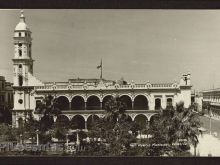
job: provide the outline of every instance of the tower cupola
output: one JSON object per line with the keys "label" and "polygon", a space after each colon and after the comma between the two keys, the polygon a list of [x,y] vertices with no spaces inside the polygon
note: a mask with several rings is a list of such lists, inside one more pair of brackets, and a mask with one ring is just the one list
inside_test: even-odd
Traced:
{"label": "tower cupola", "polygon": [[25,21],[25,18],[23,10],[21,10],[20,19],[19,23],[16,25],[15,31],[29,31],[29,29]]}

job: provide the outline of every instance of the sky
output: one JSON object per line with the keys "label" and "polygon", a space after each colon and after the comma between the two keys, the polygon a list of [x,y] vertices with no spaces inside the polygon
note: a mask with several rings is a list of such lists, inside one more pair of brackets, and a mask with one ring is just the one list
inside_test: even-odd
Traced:
{"label": "sky", "polygon": [[[103,9],[95,10],[81,9],[60,10],[51,9],[47,10],[28,9],[23,11],[26,18],[26,22],[32,32],[32,56],[34,60],[34,75],[39,79],[43,81],[55,81],[62,82],[72,78],[99,78],[101,72],[96,68],[100,63],[101,58],[103,65],[103,78],[112,80],[116,80],[122,77],[129,82],[133,80],[136,83],[145,83],[149,81],[152,83],[166,83],[179,81],[183,73],[191,73],[191,80],[194,90],[202,90],[220,87],[220,10],[147,10],[109,10]],[[19,22],[20,10],[0,10],[0,75],[6,76],[6,80],[12,82],[12,74],[13,65],[12,60],[14,51],[13,42],[13,34],[15,26]]]}

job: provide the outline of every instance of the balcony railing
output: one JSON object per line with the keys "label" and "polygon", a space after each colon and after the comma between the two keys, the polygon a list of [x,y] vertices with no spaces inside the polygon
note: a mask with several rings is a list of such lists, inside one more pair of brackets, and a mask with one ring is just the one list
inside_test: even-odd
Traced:
{"label": "balcony railing", "polygon": [[[97,110],[63,110],[62,113],[65,114],[105,114],[105,110],[101,110],[95,109]],[[160,111],[156,110],[140,110],[134,109],[132,110],[126,110],[125,113],[130,114],[134,113],[134,114],[149,113],[157,113]]]}
{"label": "balcony railing", "polygon": [[114,84],[103,86],[99,86],[99,84],[94,85],[88,84],[71,84],[67,82],[58,83],[60,82],[56,83],[45,83],[45,85],[43,86],[37,86],[36,85],[35,90],[91,90],[104,89],[108,90],[115,89],[159,89],[163,88],[168,89],[174,89],[178,86],[174,86],[172,83],[166,84],[147,84],[149,85],[143,84],[136,84],[130,85],[132,84],[126,85],[112,85]]}

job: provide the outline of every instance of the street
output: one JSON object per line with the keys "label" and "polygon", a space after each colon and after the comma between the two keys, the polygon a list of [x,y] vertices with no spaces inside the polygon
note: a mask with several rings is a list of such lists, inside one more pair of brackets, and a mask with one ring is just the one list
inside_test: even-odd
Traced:
{"label": "street", "polygon": [[[215,131],[217,134],[216,138],[217,137],[220,141],[220,120],[212,119],[211,120],[211,133],[213,134]],[[209,134],[210,130],[210,119],[208,117],[204,116],[200,116],[200,120],[202,123],[202,127],[204,127],[207,131],[203,133],[205,134]]]}
{"label": "street", "polygon": [[[211,136],[210,133],[210,118],[205,116],[200,116],[200,120],[202,123],[202,128],[203,126],[206,130],[203,134],[199,136],[199,143],[197,146],[196,150],[197,156],[220,156],[220,120],[212,119],[211,120]],[[190,151],[192,154],[193,156],[193,147],[191,147]]]}

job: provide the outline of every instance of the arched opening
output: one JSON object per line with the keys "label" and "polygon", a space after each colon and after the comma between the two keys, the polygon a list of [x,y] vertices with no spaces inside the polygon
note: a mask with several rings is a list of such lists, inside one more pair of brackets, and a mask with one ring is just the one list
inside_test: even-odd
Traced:
{"label": "arched opening", "polygon": [[67,116],[63,115],[59,115],[59,117],[58,115],[55,123],[57,127],[68,128],[70,123],[69,118]]}
{"label": "arched opening", "polygon": [[22,56],[22,51],[23,50],[19,49],[19,56]]}
{"label": "arched opening", "polygon": [[18,80],[19,78],[19,86],[22,86],[23,84],[23,79],[22,75],[19,75]]}
{"label": "arched opening", "polygon": [[105,105],[107,101],[108,101],[112,98],[114,97],[110,95],[108,95],[104,97],[102,103],[102,109],[105,109]]}
{"label": "arched opening", "polygon": [[22,65],[20,63],[19,65],[19,69],[22,69]]}
{"label": "arched opening", "polygon": [[145,129],[147,125],[147,122],[148,120],[146,116],[142,114],[138,115],[137,115],[134,120],[139,126],[140,130]]}
{"label": "arched opening", "polygon": [[24,123],[22,118],[19,118],[18,121],[18,128],[22,128]]}
{"label": "arched opening", "polygon": [[71,102],[71,109],[74,110],[84,110],[85,108],[85,102],[83,98],[84,97],[79,96],[75,96],[75,98],[74,96]]}
{"label": "arched opening", "polygon": [[65,96],[61,96],[57,98],[58,108],[61,110],[68,110],[69,108],[69,101]]}
{"label": "arched opening", "polygon": [[172,107],[173,105],[173,103],[172,98],[168,98],[167,101],[167,107]]}
{"label": "arched opening", "polygon": [[90,115],[87,120],[87,129],[91,129],[92,127],[95,123],[96,122],[100,119],[99,118],[97,115]]}
{"label": "arched opening", "polygon": [[158,98],[156,99],[155,100],[155,110],[160,110],[161,108],[161,100],[162,99]]}
{"label": "arched opening", "polygon": [[100,101],[98,97],[96,96],[90,96],[87,100],[87,109],[90,110],[100,110]]}
{"label": "arched opening", "polygon": [[132,108],[132,101],[130,97],[126,95],[122,95],[120,98],[122,102],[124,102],[126,104],[126,108],[127,110],[131,110]]}
{"label": "arched opening", "polygon": [[85,129],[85,120],[82,116],[78,115],[77,115],[73,117],[71,121],[70,126],[72,129]]}
{"label": "arched opening", "polygon": [[156,125],[157,122],[159,122],[159,116],[160,115],[157,114],[153,115],[150,119],[150,126],[155,125]]}
{"label": "arched opening", "polygon": [[137,110],[148,110],[149,109],[148,105],[148,101],[146,97],[142,95],[139,95],[135,97],[134,102],[134,109]]}

